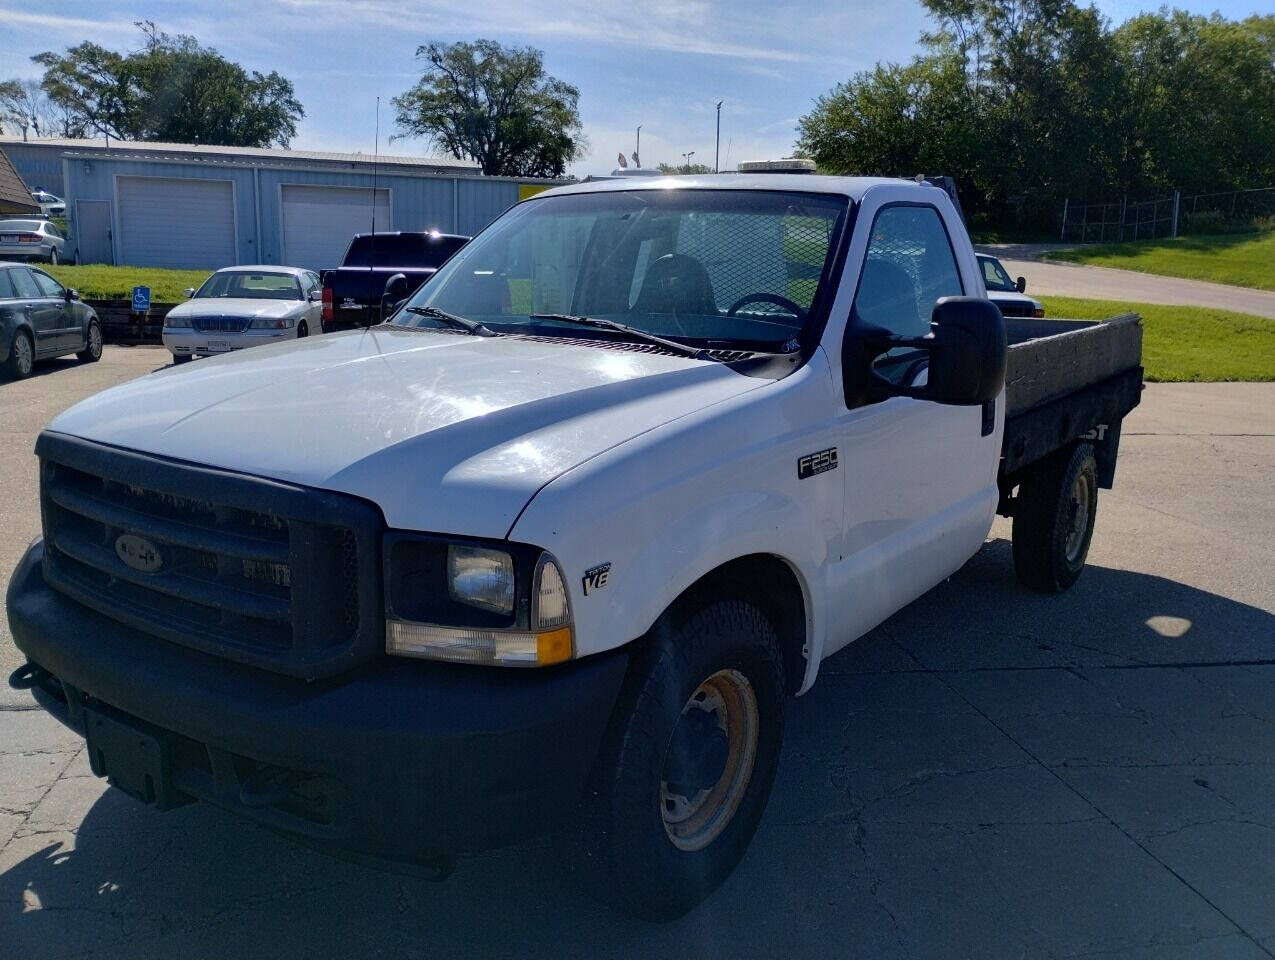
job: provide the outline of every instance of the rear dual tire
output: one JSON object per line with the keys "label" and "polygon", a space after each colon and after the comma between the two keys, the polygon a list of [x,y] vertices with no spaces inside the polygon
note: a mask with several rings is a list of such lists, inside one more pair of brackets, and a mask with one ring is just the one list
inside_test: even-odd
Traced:
{"label": "rear dual tire", "polygon": [[619,911],[655,921],[667,921],[686,913],[719,886],[742,857],[764,812],[776,771],[783,734],[785,687],[776,631],[758,607],[747,600],[714,598],[672,608],[637,647],[585,794],[574,817],[557,838],[564,865],[590,895]]}

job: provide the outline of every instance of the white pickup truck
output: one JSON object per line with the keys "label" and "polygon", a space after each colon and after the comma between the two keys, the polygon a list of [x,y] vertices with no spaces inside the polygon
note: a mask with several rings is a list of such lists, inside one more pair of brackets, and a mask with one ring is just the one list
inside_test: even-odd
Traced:
{"label": "white pickup truck", "polygon": [[716,887],[740,859],[763,815],[782,743],[786,697],[809,690],[825,659],[956,571],[981,548],[996,512],[1012,516],[1014,565],[1032,588],[1062,591],[1082,572],[1100,488],[1112,484],[1122,417],[1139,402],[1141,327],[1135,316],[1099,323],[1004,319],[989,300],[962,220],[944,191],[915,181],[762,174],[610,181],[557,188],[514,206],[450,259],[387,324],[212,359],[117,386],[62,413],[40,437],[42,533],[15,571],[6,601],[13,637],[29,660],[10,680],[86,737],[93,771],[160,809],[201,798],[334,852],[445,867],[451,855],[554,831],[566,862],[597,898],[645,918],[681,915]]}

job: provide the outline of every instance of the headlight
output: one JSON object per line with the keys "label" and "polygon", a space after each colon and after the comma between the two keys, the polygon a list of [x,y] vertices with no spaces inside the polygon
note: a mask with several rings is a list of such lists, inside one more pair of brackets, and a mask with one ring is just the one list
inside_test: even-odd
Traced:
{"label": "headlight", "polygon": [[452,544],[448,549],[448,589],[453,599],[484,609],[511,615],[514,609],[515,584],[513,558],[509,553],[500,550]]}
{"label": "headlight", "polygon": [[561,569],[550,555],[528,545],[460,543],[425,536],[390,534],[386,545],[386,653],[452,661],[518,666],[541,666],[564,662],[575,654],[570,603]]}
{"label": "headlight", "polygon": [[292,319],[286,318],[279,319],[273,318],[259,318],[251,320],[250,329],[287,329],[291,328],[293,323]]}
{"label": "headlight", "polygon": [[169,315],[164,318],[164,327],[169,328],[187,328],[191,327],[191,319],[188,317],[173,317]]}

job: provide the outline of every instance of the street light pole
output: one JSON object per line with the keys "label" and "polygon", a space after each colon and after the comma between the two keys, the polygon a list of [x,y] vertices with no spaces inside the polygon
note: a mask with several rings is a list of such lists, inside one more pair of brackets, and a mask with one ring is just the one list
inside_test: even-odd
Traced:
{"label": "street light pole", "polygon": [[720,172],[720,124],[721,108],[724,101],[719,100],[716,105],[716,145],[714,171],[716,173]]}
{"label": "street light pole", "polygon": [[635,164],[640,168],[640,132],[642,128],[642,125],[638,125],[636,129],[635,160]]}
{"label": "street light pole", "polygon": [[685,162],[684,167],[684,172],[690,174],[690,161],[696,151],[690,151],[682,154]]}

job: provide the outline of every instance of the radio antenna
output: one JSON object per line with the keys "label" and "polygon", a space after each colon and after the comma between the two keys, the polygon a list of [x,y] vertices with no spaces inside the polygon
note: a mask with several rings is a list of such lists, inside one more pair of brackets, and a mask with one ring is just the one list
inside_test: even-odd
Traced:
{"label": "radio antenna", "polygon": [[373,276],[375,265],[376,221],[377,189],[377,178],[379,158],[379,109],[380,97],[376,96],[374,144],[374,150],[372,174],[371,221],[371,234],[369,250],[369,281]]}

